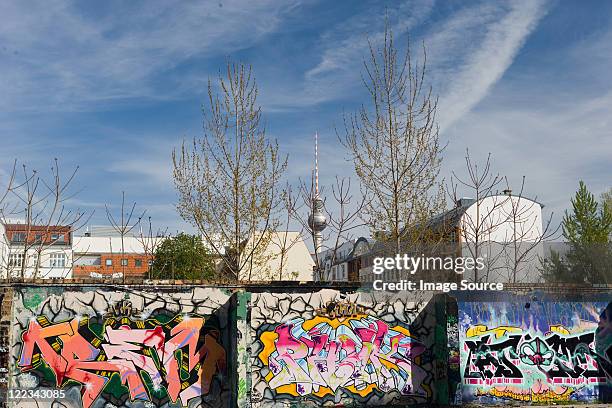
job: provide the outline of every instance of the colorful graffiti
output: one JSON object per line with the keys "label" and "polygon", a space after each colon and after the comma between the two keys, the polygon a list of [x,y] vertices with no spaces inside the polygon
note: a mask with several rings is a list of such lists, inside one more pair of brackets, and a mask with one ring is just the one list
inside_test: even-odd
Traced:
{"label": "colorful graffiti", "polygon": [[428,298],[419,293],[403,293],[384,297],[365,292],[348,293],[330,289],[292,293],[232,291],[215,288],[158,288],[147,290],[139,288],[76,287],[69,290],[62,286],[12,287],[8,385],[12,389],[61,389],[67,398],[55,398],[44,406],[64,405],[76,408],[197,406],[215,408],[234,406],[260,408],[283,406],[403,406],[433,404],[457,403],[504,404],[599,402],[612,402],[612,303],[605,301],[538,301],[510,294],[500,295],[505,300],[485,301],[479,293],[476,300],[455,302],[453,298]]}
{"label": "colorful graffiti", "polygon": [[[69,391],[70,398],[79,398],[83,408],[100,407],[109,402],[116,406],[136,406],[150,404],[154,406],[192,406],[194,401],[201,404],[212,399],[206,406],[221,406],[219,393],[227,387],[227,357],[218,316],[210,315],[204,316],[194,312],[173,312],[159,304],[157,296],[150,296],[151,312],[139,310],[129,300],[105,301],[105,309],[90,313],[93,306],[76,308],[84,313],[68,313],[76,298],[71,294],[60,297],[50,296],[30,318],[19,324],[23,328],[19,334],[20,344],[15,359],[17,387],[63,389]],[[146,304],[142,299],[133,295],[141,307]],[[112,297],[125,296],[111,291]],[[63,318],[54,315],[55,310],[62,314]],[[101,300],[94,296],[95,302],[102,304]],[[30,385],[28,378],[37,379]],[[91,296],[81,295],[85,299]]]}
{"label": "colorful graffiti", "polygon": [[[602,311],[606,305],[580,305],[573,309],[573,313],[564,317],[553,315],[558,319],[575,327],[569,328],[562,324],[551,324],[545,329],[543,315],[537,315],[538,306],[528,305],[534,309],[534,315],[525,312],[519,321],[513,324],[507,319],[496,319],[508,323],[496,326],[481,324],[472,325],[473,316],[464,311],[475,305],[463,304],[459,309],[463,309],[464,323],[461,354],[463,386],[463,399],[477,399],[487,403],[488,399],[515,400],[543,403],[548,402],[589,401],[597,400],[598,386],[608,384],[612,378],[611,349],[607,355],[597,352],[598,306]],[[489,305],[492,315],[498,306]],[[569,309],[570,305],[559,305],[559,309]]]}
{"label": "colorful graffiti", "polygon": [[428,374],[418,365],[420,356],[425,349],[423,345],[413,340],[408,330],[400,326],[389,327],[386,323],[376,318],[364,315],[332,319],[326,317],[318,316],[307,321],[298,318],[280,325],[273,331],[263,333],[260,339],[265,348],[258,356],[270,370],[266,378],[271,388],[278,392],[297,396],[312,395],[319,397],[334,393],[340,388],[363,397],[378,390],[384,393],[395,390],[404,395],[415,395],[426,397],[431,393],[422,382]]}
{"label": "colorful graffiti", "polygon": [[213,331],[200,336],[205,321],[204,317],[179,315],[164,323],[154,318],[136,322],[128,318],[109,318],[103,323],[101,340],[90,327],[88,316],[77,317],[65,322],[52,324],[43,316],[31,320],[28,329],[22,334],[23,344],[19,365],[22,371],[31,371],[46,366],[52,370],[56,380],[56,386],[61,387],[69,381],[75,381],[82,385],[82,402],[84,408],[88,408],[111,382],[111,377],[116,376],[121,384],[127,386],[131,400],[151,401],[151,395],[163,388],[172,402],[179,400],[186,407],[189,400],[208,392],[213,375],[225,371],[225,352]]}

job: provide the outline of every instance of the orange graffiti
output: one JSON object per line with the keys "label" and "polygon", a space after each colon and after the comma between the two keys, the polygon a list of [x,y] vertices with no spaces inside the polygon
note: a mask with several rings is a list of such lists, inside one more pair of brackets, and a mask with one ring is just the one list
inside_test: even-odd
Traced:
{"label": "orange graffiti", "polygon": [[[118,375],[122,385],[126,385],[129,390],[131,400],[150,400],[148,388],[143,382],[142,373],[147,373],[156,391],[167,383],[167,393],[174,404],[179,398],[185,407],[190,399],[208,393],[214,375],[226,369],[226,352],[213,335],[200,333],[205,321],[200,317],[176,317],[166,325],[156,324],[154,320],[149,321],[151,328],[143,329],[143,322],[133,322],[137,328],[133,329],[123,318],[119,327],[106,326],[102,340],[81,326],[88,326],[88,318],[75,318],[70,321],[52,324],[43,317],[31,320],[27,329],[22,335],[23,347],[18,365],[23,372],[33,370],[44,363],[54,372],[57,387],[63,387],[69,379],[82,384],[81,390],[83,407],[88,408],[95,402],[109,382],[112,375]],[[189,377],[181,376],[181,372],[188,373]],[[153,359],[153,353],[157,355],[158,359]]]}

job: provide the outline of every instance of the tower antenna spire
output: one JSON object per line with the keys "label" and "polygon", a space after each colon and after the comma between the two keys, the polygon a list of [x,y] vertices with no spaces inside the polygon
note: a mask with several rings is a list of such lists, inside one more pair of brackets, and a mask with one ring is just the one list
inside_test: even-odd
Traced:
{"label": "tower antenna spire", "polygon": [[[315,255],[318,259],[322,247],[323,239],[322,231],[327,227],[327,222],[324,210],[324,203],[319,194],[319,180],[318,157],[318,132],[315,132],[315,153],[314,186],[314,194],[312,194],[311,213],[308,219],[308,225],[313,235]],[[318,276],[319,279],[322,279],[322,276]]]}
{"label": "tower antenna spire", "polygon": [[318,132],[315,132],[315,192],[316,196],[319,196],[319,181],[318,160]]}

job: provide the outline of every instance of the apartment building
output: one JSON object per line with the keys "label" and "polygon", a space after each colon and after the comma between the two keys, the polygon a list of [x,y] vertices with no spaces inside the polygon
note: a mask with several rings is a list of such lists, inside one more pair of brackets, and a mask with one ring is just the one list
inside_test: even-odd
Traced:
{"label": "apartment building", "polygon": [[359,281],[359,273],[362,263],[362,257],[371,252],[371,248],[372,242],[365,237],[361,237],[356,240],[350,240],[343,243],[335,249],[329,249],[319,254],[319,262],[321,269],[321,274],[315,273],[315,280],[319,280],[331,282],[345,281],[352,282]]}
{"label": "apartment building", "polygon": [[70,226],[53,225],[51,226],[33,225],[16,221],[14,222],[0,224],[0,275],[4,278],[71,278],[72,250],[72,232]]}

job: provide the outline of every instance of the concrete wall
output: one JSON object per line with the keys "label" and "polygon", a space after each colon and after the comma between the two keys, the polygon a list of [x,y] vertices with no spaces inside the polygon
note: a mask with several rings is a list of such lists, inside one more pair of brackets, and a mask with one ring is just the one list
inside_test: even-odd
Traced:
{"label": "concrete wall", "polygon": [[466,299],[458,301],[458,327],[459,339],[458,350],[451,349],[451,358],[460,358],[460,374],[461,382],[457,388],[455,402],[459,403],[474,402],[485,404],[504,404],[510,402],[556,404],[574,402],[612,402],[612,299],[610,295],[594,296],[579,300],[557,296],[510,296],[505,294],[478,300]]}
{"label": "concrete wall", "polygon": [[[228,350],[232,347],[228,321],[230,296],[228,290],[195,288],[187,290],[156,291],[85,287],[70,289],[54,286],[36,286],[14,288],[11,339],[12,346],[10,387],[17,390],[41,388],[64,391],[63,397],[56,392],[51,398],[40,397],[39,406],[51,406],[54,399],[60,401],[64,406],[90,408],[106,407],[108,403],[118,406],[187,406],[197,402],[207,407],[230,406],[230,388],[227,380]],[[32,403],[24,400],[19,406],[27,406]]]}
{"label": "concrete wall", "polygon": [[599,290],[579,297],[563,294],[456,293],[451,296],[431,293],[370,293],[348,285],[331,288],[290,283],[270,285],[256,285],[219,288],[186,286],[28,285],[2,286],[2,321],[10,323],[9,337],[0,339],[8,352],[6,366],[10,390],[47,390],[36,399],[12,398],[13,406],[64,407],[275,407],[447,405],[474,402],[485,404],[561,402],[612,402],[612,292]]}
{"label": "concrete wall", "polygon": [[[319,407],[325,404],[385,406],[395,404],[431,403],[437,401],[435,380],[444,374],[435,371],[444,369],[444,364],[436,365],[434,352],[436,339],[442,344],[444,339],[436,337],[436,314],[431,301],[433,294],[427,293],[400,295],[361,293],[344,293],[340,291],[324,289],[313,293],[254,293],[250,295],[249,312],[245,352],[250,363],[250,393],[241,397],[242,406],[264,407],[301,406]],[[443,354],[439,356],[440,363],[446,358]]]}

